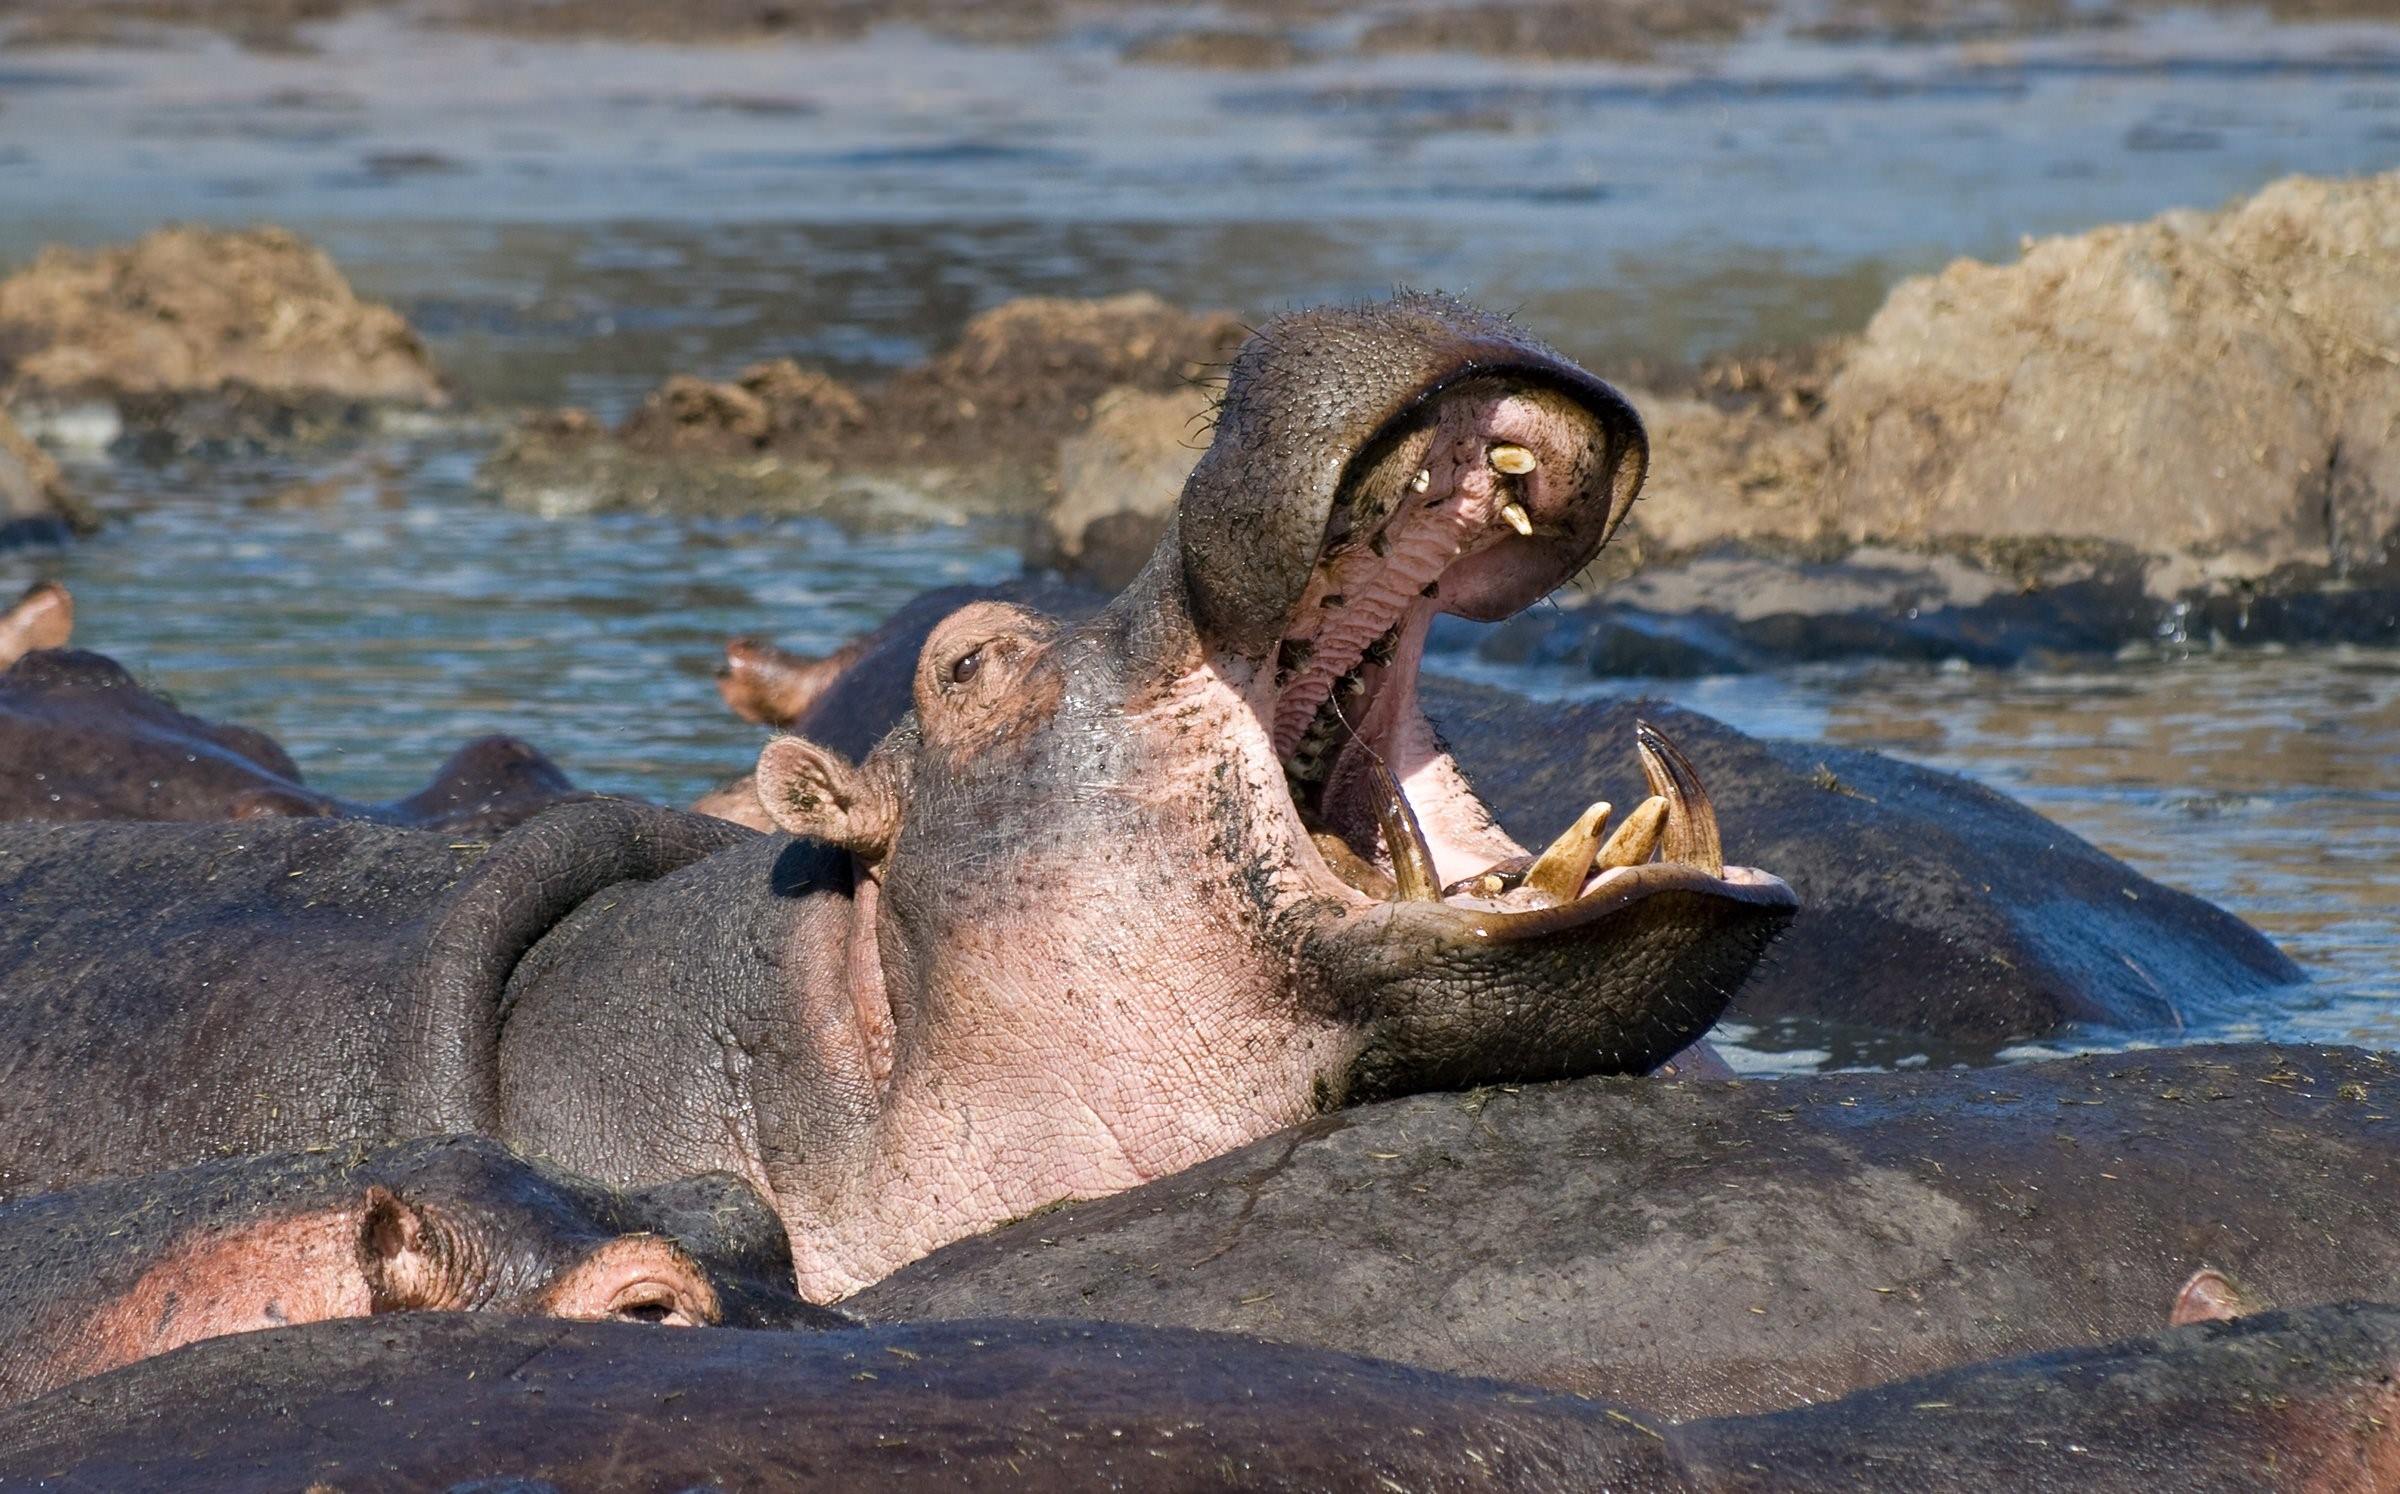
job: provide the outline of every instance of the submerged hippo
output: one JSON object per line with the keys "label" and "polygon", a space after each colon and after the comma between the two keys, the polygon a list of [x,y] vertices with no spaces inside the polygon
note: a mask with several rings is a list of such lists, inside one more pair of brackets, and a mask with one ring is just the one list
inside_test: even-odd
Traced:
{"label": "submerged hippo", "polygon": [[2119,1494],[2249,1494],[2269,1489],[2376,1494],[2400,1479],[2400,1308],[2351,1304],[2174,1330],[2109,1346],[1981,1365],[1779,1415],[1674,1423],[1642,1409],[1213,1333],[1052,1322],[928,1324],[816,1334],[656,1334],[609,1324],[543,1324],[475,1316],[319,1324],[201,1344],[0,1413],[0,1484],[61,1490],[387,1490],[984,1488],[1349,1491],[1465,1489],[1733,1494],[1737,1491],[1957,1491],[2053,1489]]}
{"label": "submerged hippo", "polygon": [[2400,1185],[2400,1061],[2359,1050],[2227,1045],[2113,1054],[1970,1071],[1854,1074],[1677,1087],[1596,1079],[1469,1096],[1431,1095],[1339,1112],[1111,1199],[1069,1206],[947,1247],[889,1277],[847,1304],[872,1320],[1065,1315],[1238,1332],[1637,1402],[1674,1418],[1773,1410],[1982,1359],[2080,1345],[2245,1310],[2227,1274],[2287,1304],[2388,1296],[2400,1275],[2391,1201]]}
{"label": "submerged hippo", "polygon": [[525,1160],[494,1141],[440,1137],[370,1152],[345,1149],[204,1163],[165,1174],[106,1182],[0,1205],[0,1400],[13,1401],[208,1337],[395,1310],[479,1311],[686,1325],[831,1326],[844,1320],[793,1296],[789,1249],[778,1219],[744,1183],[719,1173],[628,1194]]}
{"label": "submerged hippo", "polygon": [[1434,612],[1505,616],[1586,564],[1631,504],[1647,455],[1638,418],[1611,389],[1492,317],[1435,297],[1273,321],[1236,359],[1215,438],[1151,567],[1105,610],[1071,627],[998,603],[957,611],[926,637],[912,677],[914,709],[862,763],[789,736],[761,756],[761,796],[794,841],[632,804],[568,805],[489,845],[345,822],[0,830],[0,1178],[12,1190],[182,1162],[209,1149],[476,1131],[619,1184],[729,1169],[759,1185],[788,1224],[805,1293],[831,1300],[944,1242],[1053,1203],[1132,1187],[1337,1105],[1435,1086],[1653,1069],[1703,1034],[1794,906],[1787,887],[1723,859],[1704,792],[1663,737],[1640,742],[1655,792],[1610,829],[1591,811],[1537,859],[1498,828],[1416,708],[1416,660]]}
{"label": "submerged hippo", "polygon": [[473,740],[442,764],[424,790],[384,804],[342,800],[303,785],[299,768],[278,744],[260,732],[192,717],[138,683],[112,658],[68,648],[73,606],[63,586],[30,594],[9,619],[32,607],[19,634],[33,645],[11,660],[5,623],[0,628],[0,762],[0,820],[71,822],[111,819],[213,821],[269,817],[337,817],[460,833],[487,833],[504,829],[559,803],[587,799],[549,758],[515,737],[489,736]]}

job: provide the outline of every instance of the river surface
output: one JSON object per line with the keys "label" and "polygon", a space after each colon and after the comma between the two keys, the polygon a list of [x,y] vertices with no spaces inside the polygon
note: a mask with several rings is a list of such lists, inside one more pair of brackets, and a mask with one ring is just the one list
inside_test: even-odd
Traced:
{"label": "river surface", "polygon": [[[324,241],[363,291],[398,303],[482,407],[572,401],[617,411],[669,370],[716,372],[786,352],[857,375],[925,355],[972,313],[1011,295],[1139,289],[1248,311],[1429,283],[1505,305],[1605,373],[1855,329],[1895,278],[1962,254],[2007,255],[2021,236],[2218,202],[2293,169],[2346,174],[2400,162],[2400,30],[2166,13],[2130,29],[1993,46],[1835,47],[1780,33],[1636,67],[1383,57],[1248,74],[1124,66],[1105,27],[1036,47],[971,47],[897,32],[839,46],[699,49],[532,45],[416,29],[373,15],[318,32],[318,57],[256,57],[211,40],[165,51],[0,51],[0,264],[48,242],[120,239],[171,218],[284,222]],[[56,574],[77,591],[86,642],[204,714],[268,729],[325,789],[366,798],[406,792],[467,735],[506,730],[536,741],[591,787],[680,801],[745,768],[760,735],[722,711],[709,672],[731,633],[827,648],[926,586],[1014,574],[1007,534],[966,525],[860,532],[817,521],[531,516],[491,504],[472,482],[490,430],[470,426],[293,457],[70,464],[115,522],[74,549],[0,553],[0,589]],[[2224,904],[2267,931],[2311,972],[2232,1033],[2400,1045],[2400,655],[2338,651],[2196,652],[2169,645],[2089,669],[1984,671],[1865,665],[1642,686],[1750,730],[1874,747],[1991,782],[2163,880]],[[1551,696],[1634,687],[1452,654],[1433,664]],[[1807,1068],[1824,1053],[1737,1032],[1747,1067]]]}

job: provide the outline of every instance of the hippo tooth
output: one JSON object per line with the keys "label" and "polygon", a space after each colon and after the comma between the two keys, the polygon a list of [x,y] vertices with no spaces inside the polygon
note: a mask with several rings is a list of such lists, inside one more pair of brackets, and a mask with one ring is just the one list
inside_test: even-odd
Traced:
{"label": "hippo tooth", "polygon": [[1495,470],[1510,476],[1522,476],[1534,470],[1536,460],[1532,453],[1524,447],[1512,444],[1500,444],[1488,449],[1487,460]]}
{"label": "hippo tooth", "polygon": [[1533,526],[1529,515],[1520,503],[1512,500],[1500,506],[1501,517],[1521,536],[1531,537],[1533,531]]}
{"label": "hippo tooth", "polygon": [[1416,473],[1410,484],[1412,491],[1419,494],[1423,494],[1429,490],[1431,482],[1431,474],[1429,469],[1420,468]]}
{"label": "hippo tooth", "polygon": [[1724,866],[1720,832],[1713,807],[1690,761],[1668,738],[1647,723],[1636,720],[1636,751],[1652,792],[1668,801],[1670,811],[1662,855],[1667,860],[1693,866],[1712,876],[1722,877]]}
{"label": "hippo tooth", "polygon": [[1597,863],[1601,870],[1637,866],[1647,861],[1659,844],[1668,816],[1668,801],[1662,797],[1650,797],[1629,814],[1598,852]]}
{"label": "hippo tooth", "polygon": [[1401,901],[1440,901],[1441,892],[1432,854],[1412,809],[1387,765],[1376,758],[1371,766],[1373,808],[1392,860],[1393,876]]}
{"label": "hippo tooth", "polygon": [[1567,902],[1579,895],[1590,873],[1603,831],[1614,807],[1605,801],[1594,803],[1540,855],[1526,874],[1524,884],[1558,902]]}

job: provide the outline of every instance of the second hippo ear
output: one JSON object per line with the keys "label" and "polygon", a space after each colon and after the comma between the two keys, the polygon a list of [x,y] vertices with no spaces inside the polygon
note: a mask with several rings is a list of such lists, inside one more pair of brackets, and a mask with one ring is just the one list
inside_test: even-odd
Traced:
{"label": "second hippo ear", "polygon": [[841,756],[798,736],[781,736],[770,741],[762,752],[755,777],[759,801],[770,819],[783,831],[845,849],[868,862],[879,861],[889,852],[899,825],[899,805],[887,775],[851,764]]}
{"label": "second hippo ear", "polygon": [[2269,1304],[2251,1294],[2226,1274],[2214,1268],[2204,1267],[2193,1274],[2179,1290],[2170,1311],[2169,1327],[2181,1327],[2203,1322],[2228,1321],[2267,1310]]}
{"label": "second hippo ear", "polygon": [[357,1247],[358,1261],[368,1288],[371,1312],[423,1310],[441,1306],[440,1271],[434,1256],[434,1232],[425,1216],[417,1208],[380,1185],[369,1188],[361,1217]]}

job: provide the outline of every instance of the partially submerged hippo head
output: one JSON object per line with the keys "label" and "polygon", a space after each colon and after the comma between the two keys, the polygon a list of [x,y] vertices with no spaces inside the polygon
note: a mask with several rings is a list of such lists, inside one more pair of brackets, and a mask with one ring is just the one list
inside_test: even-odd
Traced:
{"label": "partially submerged hippo head", "polygon": [[[720,1323],[726,1310],[708,1269],[666,1229],[664,1215],[643,1192],[623,1193],[523,1161],[495,1143],[433,1142],[403,1156],[389,1184],[369,1184],[342,1214],[343,1227],[354,1232],[356,1261],[368,1311],[486,1311],[694,1326]],[[735,1179],[720,1178],[732,1195],[750,1196]],[[677,1184],[665,1191],[687,1193],[694,1184]]]}
{"label": "partially submerged hippo head", "polygon": [[1640,743],[1656,794],[1608,842],[1597,812],[1536,859],[1494,823],[1418,710],[1416,670],[1435,613],[1497,619],[1531,604],[1589,562],[1634,501],[1648,457],[1640,419],[1615,391],[1499,320],[1447,298],[1413,296],[1380,306],[1299,313],[1271,321],[1236,357],[1214,436],[1148,569],[1104,611],[1072,626],[1002,603],[968,605],[933,629],[916,664],[913,712],[859,765],[795,736],[770,742],[757,775],[761,801],[780,827],[851,851],[860,889],[847,960],[862,1092],[931,1111],[979,1091],[1105,1123],[1122,1156],[1083,1160],[1065,1192],[1123,1186],[1342,1101],[1439,1086],[1651,1069],[1705,1032],[1795,904],[1775,878],[1723,864],[1707,799],[1669,742]]}
{"label": "partially submerged hippo head", "polygon": [[[0,620],[0,759],[18,770],[0,779],[0,818],[64,822],[115,819],[180,820],[337,817],[465,834],[503,830],[558,804],[586,799],[554,762],[519,738],[478,737],[447,758],[423,790],[386,803],[361,803],[326,794],[303,783],[300,769],[276,742],[257,730],[188,715],[105,655],[66,647],[74,613],[65,588],[44,582]],[[33,645],[11,658],[11,628],[17,640]]]}
{"label": "partially submerged hippo head", "polygon": [[641,1189],[621,1190],[524,1158],[496,1140],[435,1136],[364,1154],[311,1153],[231,1159],[39,1197],[0,1210],[0,1249],[16,1276],[0,1294],[0,1320],[21,1333],[23,1351],[0,1361],[0,1403],[214,1336],[329,1319],[412,1311],[481,1312],[659,1324],[781,1328],[841,1321],[795,1297],[792,1258],[781,1220],[751,1187],[726,1173],[701,1174]]}

